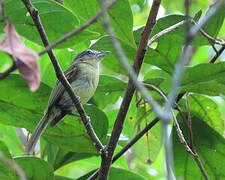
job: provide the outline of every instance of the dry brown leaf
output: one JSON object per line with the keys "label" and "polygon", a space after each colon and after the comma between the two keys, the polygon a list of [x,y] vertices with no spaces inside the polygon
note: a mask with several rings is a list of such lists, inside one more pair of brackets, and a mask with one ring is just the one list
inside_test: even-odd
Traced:
{"label": "dry brown leaf", "polygon": [[37,90],[40,84],[40,72],[38,64],[38,54],[34,51],[26,47],[22,41],[21,42],[20,38],[13,25],[12,22],[8,22],[10,23],[6,25],[4,29],[5,33],[5,36],[3,41],[0,45],[0,50],[1,50],[9,54],[13,59],[13,60],[21,75],[26,81],[31,91],[33,91]]}

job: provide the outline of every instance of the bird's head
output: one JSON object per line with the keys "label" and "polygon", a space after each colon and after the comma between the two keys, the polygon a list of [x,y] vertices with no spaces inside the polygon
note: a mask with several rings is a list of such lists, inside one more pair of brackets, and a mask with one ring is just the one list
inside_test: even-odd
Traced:
{"label": "bird's head", "polygon": [[101,52],[94,50],[86,50],[84,51],[83,51],[76,56],[72,63],[72,64],[75,63],[79,63],[77,62],[83,63],[81,62],[90,63],[95,63],[100,62],[103,58],[105,56],[111,52],[109,51]]}

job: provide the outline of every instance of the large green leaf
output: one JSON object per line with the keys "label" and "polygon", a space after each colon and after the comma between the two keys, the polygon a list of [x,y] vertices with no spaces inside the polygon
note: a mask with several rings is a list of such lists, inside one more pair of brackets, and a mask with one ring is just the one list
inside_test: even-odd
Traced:
{"label": "large green leaf", "polygon": [[[99,5],[98,1],[94,0],[87,0],[83,1],[77,0],[64,0],[64,6],[71,10],[79,19],[80,20],[80,24],[84,24],[85,23],[96,14],[99,10]],[[102,25],[101,18],[98,19],[100,20],[98,20],[90,26],[88,28],[89,30],[97,32],[101,34],[101,35],[105,34],[105,31],[103,26]]]}
{"label": "large green leaf", "polygon": [[14,159],[17,164],[23,169],[28,180],[54,180],[53,168],[45,161],[39,158],[33,157],[19,157]]}
{"label": "large green leaf", "polygon": [[62,149],[49,143],[48,146],[47,150],[48,152],[48,162],[51,163],[54,169],[57,169],[65,165],[74,161],[78,161],[79,160],[88,158],[92,156],[93,156],[93,154],[83,153],[70,152]]}
{"label": "large green leaf", "polygon": [[[20,127],[26,127],[29,131],[33,131],[38,122],[41,118],[43,114],[44,109],[47,104],[48,98],[51,88],[50,88],[42,83],[38,91],[34,93],[32,93],[28,90],[27,86],[21,78],[17,75],[12,75],[0,83],[1,90],[0,97],[0,110],[1,114],[0,123]],[[77,119],[68,115],[67,117],[54,128],[47,128],[46,132],[43,135],[45,138],[54,144],[66,149],[69,151],[87,153],[92,153],[97,154],[96,150],[93,144],[90,140],[82,123],[79,123]],[[108,127],[108,121],[106,115],[99,109],[94,106],[86,106],[85,109],[87,113],[91,118],[91,122],[99,138],[104,142],[105,140]]]}
{"label": "large green leaf", "polygon": [[[136,48],[136,46],[134,42],[133,33],[133,18],[129,3],[127,0],[118,0],[107,12],[109,16],[110,22],[115,31],[116,37],[123,41],[125,44],[129,45],[134,48]],[[100,8],[99,7],[99,2],[96,0],[88,0],[84,1],[76,0],[65,0],[65,6],[72,10],[75,15],[80,19],[82,24],[92,17],[97,13]],[[93,25],[89,28],[90,30],[95,31],[99,33],[101,33],[101,35],[106,35],[105,30],[101,23],[102,18],[98,18],[100,19]],[[123,18],[120,17],[123,16]]]}
{"label": "large green leaf", "polygon": [[[1,160],[0,161],[0,179],[9,180],[14,180],[16,176],[16,172],[7,164]],[[13,161],[13,160],[7,146],[6,146],[4,142],[0,141],[0,150],[5,159],[7,159],[11,161]]]}
{"label": "large green leaf", "polygon": [[221,94],[225,94],[225,78],[224,80],[225,72],[225,62],[220,62],[222,63],[212,64],[202,64],[204,63],[191,67],[187,67],[185,70],[183,78],[181,85],[180,92],[184,92],[185,91],[199,93],[214,96]]}
{"label": "large green leaf", "polygon": [[[55,2],[50,0],[32,0],[33,5],[37,8],[44,27],[50,41],[53,42],[57,39],[61,37],[66,33],[71,31],[80,25],[77,17],[67,9]],[[27,10],[21,1],[7,0],[3,0],[4,4],[6,15],[11,18],[19,34],[32,41],[41,45],[43,45],[39,34],[36,27],[35,28],[34,23],[30,16],[27,12]],[[72,38],[61,45],[61,47],[70,47],[81,42],[89,40],[98,38],[100,36],[94,32],[85,30],[80,33]],[[1,24],[1,30],[3,29]]]}
{"label": "large green leaf", "polygon": [[[111,167],[113,168],[110,169],[109,178],[107,179],[112,180],[116,180],[114,179],[119,180],[147,180],[142,176],[140,175],[130,171],[118,168]],[[78,180],[85,180],[93,174],[96,170],[92,171],[85,175],[79,178]]]}
{"label": "large green leaf", "polygon": [[22,154],[23,152],[24,154],[24,148],[21,144],[21,143],[18,138],[14,128],[11,126],[9,126],[1,124],[0,127],[0,140],[6,143],[8,147],[9,148],[11,153],[15,156],[18,156]]}
{"label": "large green leaf", "polygon": [[74,180],[74,179],[66,177],[59,176],[55,176],[55,180]]}
{"label": "large green leaf", "polygon": [[[221,179],[221,180],[225,178],[225,155],[224,151],[225,147],[225,142],[224,138],[211,128],[203,121],[195,116],[192,116],[192,128],[193,132],[194,144],[196,150],[200,158],[202,164],[210,179]],[[193,156],[187,153],[183,145],[178,138],[176,130],[173,127],[173,141],[175,170],[176,176],[180,178],[182,177],[186,180],[200,179],[204,179],[202,174],[199,168],[194,160]],[[185,128],[182,120],[179,121],[186,139],[189,137]]]}
{"label": "large green leaf", "polygon": [[126,87],[126,83],[116,78],[115,77],[102,75],[101,77],[100,75],[100,81],[96,91],[94,95],[93,99],[97,106],[101,108],[102,109],[111,104],[115,104],[121,95],[125,91]]}
{"label": "large green leaf", "polygon": [[[220,112],[218,104],[209,98],[205,96],[194,94],[195,95],[190,95],[189,98],[190,109],[191,115],[195,115],[195,116],[200,118],[205,121],[208,125],[222,135],[224,134],[224,121],[222,118],[221,112]],[[183,111],[187,112],[187,109],[185,99],[178,104],[181,104]]]}

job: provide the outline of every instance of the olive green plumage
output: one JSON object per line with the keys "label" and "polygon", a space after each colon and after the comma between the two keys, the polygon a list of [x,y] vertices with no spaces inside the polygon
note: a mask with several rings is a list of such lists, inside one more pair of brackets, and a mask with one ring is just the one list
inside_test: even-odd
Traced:
{"label": "olive green plumage", "polygon": [[[65,76],[71,85],[74,92],[80,98],[81,104],[85,104],[93,95],[98,85],[99,77],[99,69],[100,63],[103,57],[109,53],[109,51],[105,52],[100,52],[92,50],[85,50],[77,55],[73,61],[68,69],[64,72]],[[75,107],[73,102],[61,83],[60,83],[58,79],[51,93],[48,103],[48,105],[45,111],[43,118],[42,118],[32,134],[31,138],[29,140],[26,149],[27,154],[31,154],[38,140],[43,132],[46,128],[49,122],[52,127],[56,125],[66,114],[71,114]]]}

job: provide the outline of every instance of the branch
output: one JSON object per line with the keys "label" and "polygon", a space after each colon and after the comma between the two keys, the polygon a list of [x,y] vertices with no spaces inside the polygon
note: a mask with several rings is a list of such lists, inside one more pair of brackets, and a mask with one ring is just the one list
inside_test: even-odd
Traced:
{"label": "branch", "polygon": [[191,151],[192,149],[192,153],[191,153],[194,157],[195,160],[201,171],[203,175],[206,180],[209,180],[209,178],[206,171],[205,170],[203,164],[202,164],[198,155],[198,154],[195,149],[193,140],[192,125],[192,121],[190,111],[190,107],[188,95],[187,93],[186,97],[187,101],[187,105],[188,121],[188,127],[187,125],[188,132],[190,139],[190,144],[189,142],[190,146],[189,144]]}
{"label": "branch", "polygon": [[222,53],[225,49],[225,46],[224,46],[220,48],[218,52],[216,52],[216,55],[208,62],[210,63],[214,63],[217,59]]}
{"label": "branch", "polygon": [[[136,135],[136,136],[127,143],[114,157],[113,155],[112,163],[113,163],[118,159],[130,148],[144,135],[158,122],[159,122],[160,119],[158,117],[156,118],[152,121],[141,131],[137,134]],[[89,180],[93,180],[97,178],[99,171],[98,169],[94,174],[87,179]]]}
{"label": "branch", "polygon": [[[64,36],[57,40],[53,43],[45,47],[45,49],[39,52],[39,56],[40,56],[52,49],[61,43],[67,40],[71,37],[77,34],[88,27],[92,24],[97,21],[98,18],[102,15],[103,11],[104,10],[99,10],[99,12],[98,12],[84,24],[83,25],[68,33],[64,35]],[[105,9],[106,9],[110,8],[113,4],[117,2],[117,0],[113,0],[109,2],[105,2],[104,5]]]}
{"label": "branch", "polygon": [[[124,120],[126,115],[133,95],[135,90],[135,87],[130,78],[125,94],[125,95],[118,114],[112,131],[111,136],[106,148],[107,148],[108,156],[104,157],[103,155],[102,157],[101,166],[99,172],[99,180],[104,180],[108,178],[109,170],[111,165],[112,157],[113,154],[115,149],[118,142],[119,137],[123,128]],[[136,73],[138,74],[140,70],[144,57],[146,50],[146,49],[148,38],[151,33],[156,20],[156,17],[161,0],[155,0],[153,3],[147,22],[146,26],[143,32],[134,62],[133,67]],[[110,25],[103,5],[103,0],[101,0],[101,6],[103,10],[103,23],[107,31],[111,38],[111,41],[116,51],[118,57],[126,68],[128,60],[127,59],[123,52],[120,44],[116,39],[114,35],[114,31]],[[130,76],[133,73],[129,73]],[[129,64],[128,62],[128,66],[129,68]],[[135,78],[135,73],[134,76]]]}
{"label": "branch", "polygon": [[[56,74],[57,77],[64,87],[67,92],[71,98],[77,110],[80,115],[82,122],[83,122],[88,134],[92,141],[95,146],[98,150],[100,152],[102,151],[104,147],[98,138],[92,126],[91,125],[90,120],[85,111],[84,110],[83,106],[80,103],[77,96],[74,94],[73,90],[65,76],[57,60],[57,59],[52,50],[48,49],[48,54],[54,67]],[[43,26],[40,19],[38,12],[38,10],[34,7],[30,1],[31,0],[22,0],[24,4],[29,12],[36,26],[41,37],[43,43],[45,47],[49,46],[49,42]]]}
{"label": "branch", "polygon": [[148,42],[148,46],[150,46],[155,40],[164,35],[172,31],[173,30],[174,30],[179,27],[185,24],[186,22],[187,21],[182,21],[180,22],[175,24],[161,31],[152,37]]}

